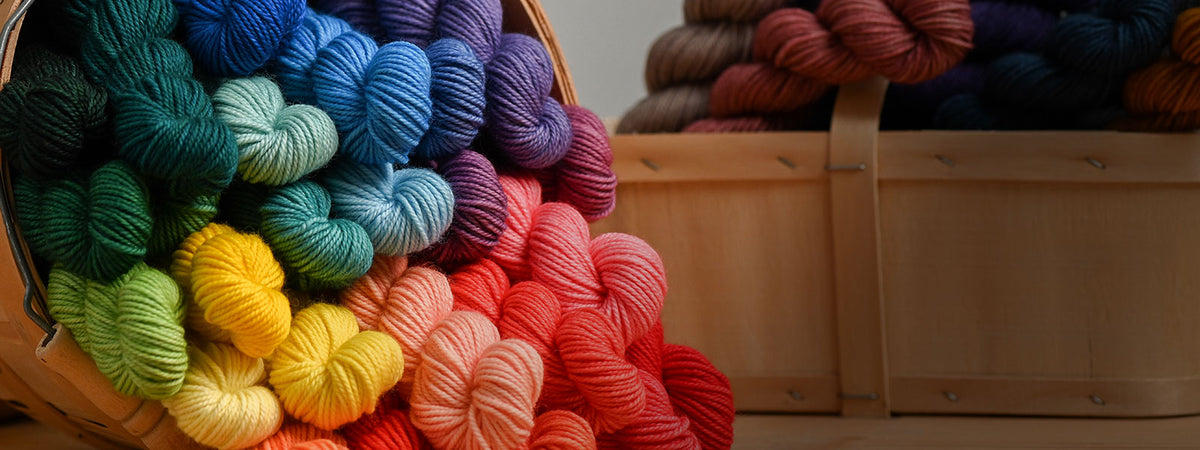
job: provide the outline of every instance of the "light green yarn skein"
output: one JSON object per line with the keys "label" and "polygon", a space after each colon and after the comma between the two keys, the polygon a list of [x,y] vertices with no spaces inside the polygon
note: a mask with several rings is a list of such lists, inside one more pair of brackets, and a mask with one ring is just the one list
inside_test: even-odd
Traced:
{"label": "light green yarn skein", "polygon": [[235,135],[239,151],[238,172],[246,182],[273,185],[284,185],[295,181],[307,174],[326,165],[337,150],[338,136],[334,123],[324,111],[309,105],[287,105],[277,85],[267,78],[255,77],[230,80],[221,85],[213,95],[213,103],[217,119],[228,125]]}
{"label": "light green yarn skein", "polygon": [[182,386],[188,362],[183,324],[184,307],[180,288],[169,275],[142,264],[138,265],[108,285],[90,280],[57,266],[50,273],[47,302],[51,316],[71,331],[82,349],[93,358],[99,369],[120,393],[147,399],[165,399],[175,394]]}

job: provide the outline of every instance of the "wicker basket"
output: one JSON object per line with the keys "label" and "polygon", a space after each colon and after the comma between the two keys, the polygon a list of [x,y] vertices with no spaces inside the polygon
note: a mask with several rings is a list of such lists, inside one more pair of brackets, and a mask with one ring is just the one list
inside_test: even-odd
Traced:
{"label": "wicker basket", "polygon": [[612,140],[619,183],[617,211],[593,227],[594,231],[622,231],[643,237],[662,254],[672,285],[663,315],[668,340],[696,347],[730,377],[739,411],[832,412],[862,416],[885,416],[891,413],[990,414],[1147,417],[1200,414],[1200,200],[1200,134],[1088,132],[880,132],[877,125],[887,82],[873,80],[841,88],[830,131],[747,134],[618,135]]}
{"label": "wicker basket", "polygon": [[[5,164],[3,185],[5,192],[1,202],[6,245],[0,245],[0,329],[0,398],[19,411],[43,423],[100,448],[119,448],[138,447],[160,449],[178,449],[200,447],[181,433],[160,403],[124,396],[115,391],[88,356],[83,353],[68,331],[48,320],[44,304],[45,289],[31,264],[27,247],[21,238],[13,217],[10,178]],[[553,31],[538,0],[504,0],[504,31],[525,33],[538,38],[544,43],[554,62],[556,80],[552,94],[564,103],[577,104],[574,87]],[[7,82],[10,76],[13,53],[18,41],[21,19],[34,0],[2,0],[0,4],[0,22],[4,23],[6,37],[0,62],[0,82]]]}

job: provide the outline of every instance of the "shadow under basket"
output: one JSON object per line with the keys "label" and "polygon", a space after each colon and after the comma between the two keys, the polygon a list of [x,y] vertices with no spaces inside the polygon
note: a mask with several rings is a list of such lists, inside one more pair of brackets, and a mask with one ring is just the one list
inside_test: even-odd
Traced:
{"label": "shadow under basket", "polygon": [[[13,217],[11,179],[5,163],[1,185],[4,190],[0,203],[2,207],[5,245],[0,245],[0,399],[19,412],[98,448],[140,448],[171,449],[200,448],[199,444],[182,434],[160,402],[137,399],[119,394],[61,325],[53,324],[45,310],[45,292]],[[576,94],[561,50],[538,0],[500,0],[504,7],[504,31],[530,34],[543,42],[554,61],[555,79],[552,95],[565,104],[577,104]],[[23,16],[34,0],[2,0],[0,4],[0,22],[5,23],[0,61],[0,83],[8,81]]]}
{"label": "shadow under basket", "polygon": [[594,232],[620,231],[642,236],[662,254],[672,286],[663,315],[668,340],[698,348],[731,378],[739,412],[836,412],[852,416],[885,416],[896,413],[1151,417],[1200,414],[1200,150],[1200,134],[1089,132],[880,132],[877,124],[887,83],[878,79],[842,87],[829,132],[619,135],[612,140],[619,183],[617,211],[593,227]]}

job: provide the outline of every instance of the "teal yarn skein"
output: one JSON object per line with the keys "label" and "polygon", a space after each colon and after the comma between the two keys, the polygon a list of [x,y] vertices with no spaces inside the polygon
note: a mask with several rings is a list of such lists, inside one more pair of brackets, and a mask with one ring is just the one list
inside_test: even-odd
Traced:
{"label": "teal yarn skein", "polygon": [[314,181],[301,181],[274,190],[260,209],[262,218],[261,233],[282,263],[292,282],[302,290],[339,289],[348,286],[370,269],[374,253],[370,237],[360,225],[348,219],[330,219],[331,202],[329,194]]}
{"label": "teal yarn skein", "polygon": [[334,216],[349,219],[359,224],[370,236],[376,253],[388,255],[408,255],[427,248],[439,241],[452,222],[455,201],[450,185],[433,171],[420,168],[403,168],[395,171],[390,164],[366,165],[347,160],[337,161],[324,173],[323,182],[331,197]]}
{"label": "teal yarn skein", "polygon": [[33,253],[53,263],[61,263],[67,270],[101,282],[114,280],[142,261],[146,255],[153,224],[148,191],[141,177],[124,162],[117,160],[104,165],[88,176],[79,175],[46,183],[39,183],[24,177],[18,178],[14,186],[14,196],[19,224]]}
{"label": "teal yarn skein", "polygon": [[227,125],[235,135],[240,155],[237,173],[247,182],[279,186],[291,183],[327,164],[338,149],[338,137],[335,125],[324,111],[309,105],[287,105],[282,93],[274,82],[264,77],[231,79],[222,84],[212,96],[216,117]]}
{"label": "teal yarn skein", "polygon": [[93,358],[99,369],[119,392],[136,397],[155,400],[169,398],[181,389],[188,364],[184,326],[184,308],[182,291],[169,275],[139,263],[110,283],[101,283],[71,272],[59,266],[51,270],[47,291],[47,302],[51,316],[70,330],[81,349]]}
{"label": "teal yarn skein", "polygon": [[110,123],[107,109],[108,99],[107,92],[91,83],[75,60],[43,48],[34,48],[21,50],[15,61],[12,80],[0,92],[0,144],[16,171],[22,175],[43,180],[61,177],[64,172],[95,165],[110,156],[107,145]]}
{"label": "teal yarn skein", "polygon": [[83,29],[81,47],[85,69],[93,81],[107,87],[115,112],[113,129],[119,155],[148,177],[173,180],[197,194],[217,193],[230,183],[237,165],[236,141],[229,129],[214,118],[211,102],[202,85],[192,78],[192,61],[182,46],[169,38],[176,24],[177,12],[171,0],[71,0],[66,9],[80,14],[64,14],[69,18],[82,19],[85,23],[72,24]]}

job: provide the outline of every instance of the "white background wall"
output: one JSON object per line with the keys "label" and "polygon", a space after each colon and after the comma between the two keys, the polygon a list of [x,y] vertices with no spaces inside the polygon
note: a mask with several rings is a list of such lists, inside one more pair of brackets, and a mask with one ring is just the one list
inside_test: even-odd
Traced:
{"label": "white background wall", "polygon": [[543,6],[562,46],[582,104],[604,118],[617,118],[638,100],[645,96],[643,76],[647,52],[655,39],[664,32],[683,23],[682,0],[542,0]]}

